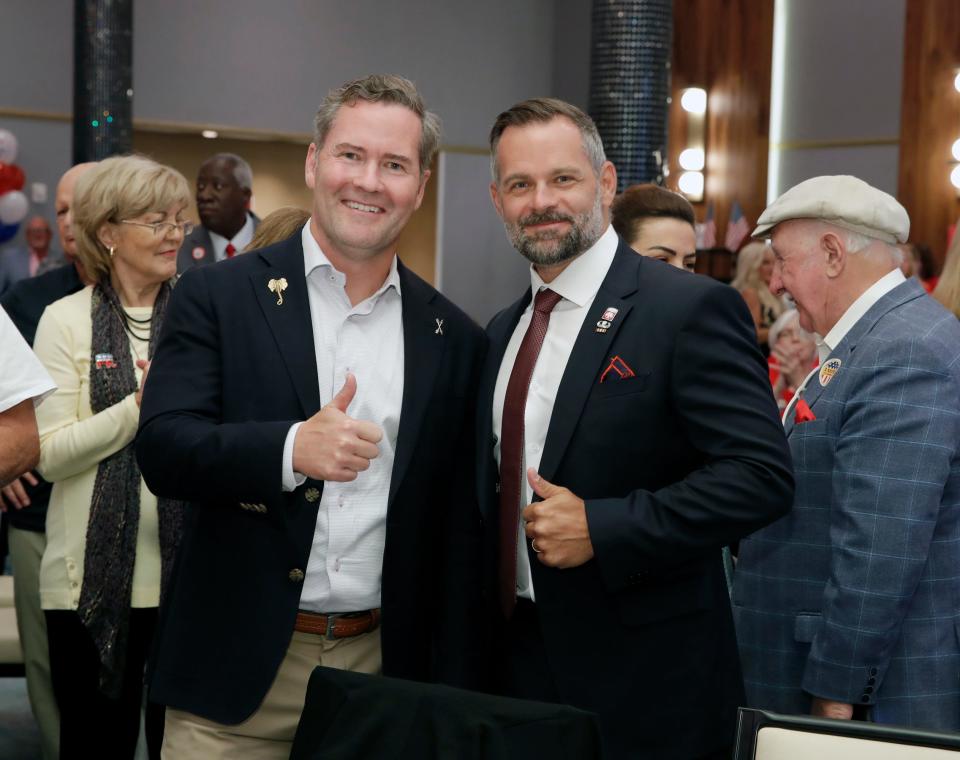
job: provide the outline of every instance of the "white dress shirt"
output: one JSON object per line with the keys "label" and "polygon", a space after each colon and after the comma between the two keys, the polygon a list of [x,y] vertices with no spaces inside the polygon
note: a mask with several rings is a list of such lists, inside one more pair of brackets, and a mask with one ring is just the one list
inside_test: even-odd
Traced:
{"label": "white dress shirt", "polygon": [[[378,455],[354,482],[325,482],[300,602],[301,609],[327,613],[358,611],[379,607],[387,506],[401,411],[404,381],[404,357],[401,292],[396,256],[386,280],[376,293],[352,307],[345,290],[346,276],[333,267],[311,234],[308,221],[301,232],[321,402],[326,405],[341,388],[349,371],[357,378],[357,392],[346,412],[350,417],[375,423],[383,432]],[[292,469],[293,441],[301,423],[296,423],[288,433],[283,454],[283,490],[291,491],[306,478]]]}
{"label": "white dress shirt", "polygon": [[[550,284],[546,285],[531,265],[532,294],[546,287],[563,296],[552,312],[545,337],[532,375],[526,401],[524,420],[524,457],[521,494],[524,503],[518,505],[519,511],[532,502],[534,494],[526,478],[526,469],[539,467],[555,400],[565,368],[580,330],[614,258],[619,238],[610,226],[591,248],[574,260]],[[521,316],[508,344],[498,373],[493,402],[493,430],[495,437],[494,455],[498,466],[500,462],[500,438],[506,389],[522,341],[532,319],[533,301],[531,297],[531,302]],[[518,532],[517,573],[517,593],[520,598],[535,599],[528,554],[523,550],[524,522],[521,518]]]}
{"label": "white dress shirt", "polygon": [[[899,268],[895,268],[881,278],[871,286],[852,303],[824,338],[815,335],[820,366],[824,363],[852,328],[869,310],[877,302],[885,295],[907,280]],[[814,375],[818,373],[819,367],[816,367],[808,374],[783,412],[782,421],[786,421]]]}
{"label": "white dress shirt", "polygon": [[227,258],[226,252],[226,248],[228,244],[232,243],[236,249],[235,253],[238,254],[244,251],[251,241],[255,232],[252,215],[248,212],[246,215],[245,223],[232,239],[228,239],[208,229],[214,252],[215,261],[219,262]]}

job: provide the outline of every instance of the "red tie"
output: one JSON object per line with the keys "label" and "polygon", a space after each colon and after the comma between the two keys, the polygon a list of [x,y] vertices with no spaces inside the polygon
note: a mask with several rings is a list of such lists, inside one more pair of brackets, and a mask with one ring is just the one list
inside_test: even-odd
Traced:
{"label": "red tie", "polygon": [[227,258],[232,258],[236,253],[237,249],[232,243],[228,243],[225,250]]}
{"label": "red tie", "polygon": [[528,389],[548,326],[551,312],[561,299],[560,295],[548,288],[537,292],[531,321],[522,341],[512,369],[504,399],[500,444],[500,544],[499,569],[501,609],[508,620],[512,615],[516,604],[516,573],[518,542],[518,533],[523,477],[524,416]]}

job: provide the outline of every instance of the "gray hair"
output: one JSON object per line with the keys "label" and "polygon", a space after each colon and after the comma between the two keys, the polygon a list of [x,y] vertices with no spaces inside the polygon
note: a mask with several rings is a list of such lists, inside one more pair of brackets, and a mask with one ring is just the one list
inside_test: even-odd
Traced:
{"label": "gray hair", "polygon": [[834,225],[828,222],[824,222],[841,240],[848,253],[869,255],[875,252],[866,250],[876,244],[880,245],[882,250],[889,256],[894,264],[899,266],[903,259],[903,252],[895,246],[879,239]]}
{"label": "gray hair", "polygon": [[240,156],[236,154],[227,152],[221,152],[210,157],[203,163],[206,164],[218,161],[230,162],[233,167],[233,176],[238,185],[243,189],[252,190],[252,170],[248,162]]}
{"label": "gray hair", "polygon": [[412,81],[397,75],[373,74],[347,83],[330,91],[319,106],[314,119],[314,143],[319,150],[327,135],[341,106],[354,104],[359,101],[400,105],[414,112],[421,120],[421,136],[419,148],[420,175],[429,168],[439,148],[441,133],[440,117],[426,109],[425,103]]}
{"label": "gray hair", "polygon": [[598,177],[606,159],[603,143],[596,126],[591,117],[577,107],[562,100],[551,98],[533,98],[519,103],[499,115],[492,126],[489,139],[491,155],[491,171],[495,183],[499,183],[499,170],[497,164],[497,147],[504,131],[510,126],[523,126],[533,123],[545,123],[559,117],[567,118],[577,126],[581,134],[583,146],[594,172]]}

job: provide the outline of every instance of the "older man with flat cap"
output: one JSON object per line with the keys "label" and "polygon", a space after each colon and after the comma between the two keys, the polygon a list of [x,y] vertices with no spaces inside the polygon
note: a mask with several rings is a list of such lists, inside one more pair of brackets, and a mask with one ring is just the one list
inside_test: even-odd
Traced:
{"label": "older man with flat cap", "polygon": [[788,191],[763,212],[753,237],[771,237],[776,263],[770,287],[776,293],[789,292],[798,306],[801,326],[820,335],[820,367],[811,372],[782,416],[796,468],[795,506],[788,515],[741,542],[734,592],[734,612],[750,707],[955,731],[960,727],[960,323],[899,270],[896,243],[908,240],[908,214],[892,197],[851,176],[811,178]]}

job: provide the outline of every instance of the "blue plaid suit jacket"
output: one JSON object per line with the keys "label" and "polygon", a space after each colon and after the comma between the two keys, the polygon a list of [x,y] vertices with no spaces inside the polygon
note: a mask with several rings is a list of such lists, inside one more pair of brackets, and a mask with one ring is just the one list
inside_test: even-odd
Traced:
{"label": "blue plaid suit jacket", "polygon": [[811,695],[870,707],[873,721],[944,730],[960,730],[960,332],[958,320],[927,295],[915,281],[907,281],[884,296],[856,323],[830,356],[842,362],[836,375],[823,387],[815,375],[804,395],[817,420],[785,424],[795,467],[796,491],[792,513],[742,541],[734,585],[734,612],[749,706],[790,713],[809,713]]}

